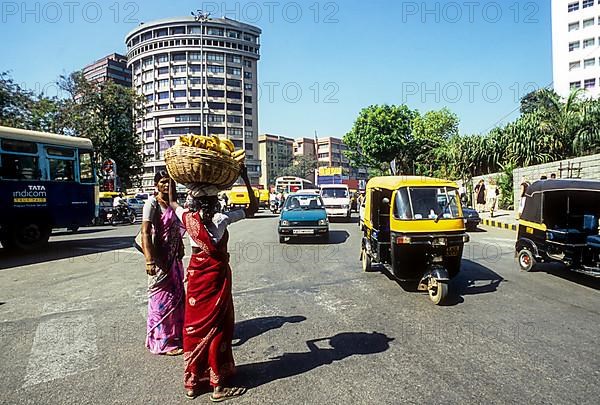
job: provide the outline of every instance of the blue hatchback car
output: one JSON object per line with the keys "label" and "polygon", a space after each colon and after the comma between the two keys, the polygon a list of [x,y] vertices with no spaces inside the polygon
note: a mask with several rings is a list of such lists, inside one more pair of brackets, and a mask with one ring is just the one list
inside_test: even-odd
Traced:
{"label": "blue hatchback car", "polygon": [[303,192],[298,192],[289,195],[285,202],[280,218],[278,229],[280,243],[284,243],[288,237],[311,237],[318,236],[327,241],[329,234],[329,224],[324,204],[320,196],[313,192],[305,191]]}

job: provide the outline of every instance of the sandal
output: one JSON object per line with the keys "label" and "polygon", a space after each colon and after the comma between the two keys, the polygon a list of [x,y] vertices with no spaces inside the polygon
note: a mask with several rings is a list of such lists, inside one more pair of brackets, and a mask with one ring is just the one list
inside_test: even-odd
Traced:
{"label": "sandal", "polygon": [[199,393],[193,390],[188,390],[185,395],[186,398],[192,400],[196,398],[196,397],[200,395]]}
{"label": "sandal", "polygon": [[178,348],[180,349],[174,349],[168,352],[164,353],[165,356],[178,356],[183,354],[184,352],[182,348]]}
{"label": "sandal", "polygon": [[[224,388],[218,392],[216,391],[210,394],[209,399],[213,402],[220,402],[243,395],[247,390],[247,388],[241,387],[233,387],[229,388]],[[219,396],[215,396],[215,392],[219,394]]]}

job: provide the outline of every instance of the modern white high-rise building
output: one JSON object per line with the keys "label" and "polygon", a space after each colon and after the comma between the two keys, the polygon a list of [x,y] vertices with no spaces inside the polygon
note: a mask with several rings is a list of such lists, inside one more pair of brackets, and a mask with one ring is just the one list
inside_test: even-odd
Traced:
{"label": "modern white high-rise building", "polygon": [[600,96],[600,0],[552,0],[552,30],[553,52],[553,74],[554,88],[557,93],[565,98],[573,88],[584,88],[589,96],[596,97]]}
{"label": "modern white high-rise building", "polygon": [[145,98],[144,115],[137,118],[137,132],[143,143],[143,153],[149,158],[144,167],[143,187],[152,187],[154,173],[164,168],[164,151],[175,143],[179,136],[191,133],[196,134],[215,135],[232,140],[237,149],[246,149],[246,165],[251,182],[258,185],[260,176],[260,165],[258,145],[258,95],[257,66],[259,55],[261,30],[256,27],[226,18],[206,18],[201,21],[194,17],[184,17],[147,22],[141,24],[126,36],[128,65],[133,75],[133,88]]}

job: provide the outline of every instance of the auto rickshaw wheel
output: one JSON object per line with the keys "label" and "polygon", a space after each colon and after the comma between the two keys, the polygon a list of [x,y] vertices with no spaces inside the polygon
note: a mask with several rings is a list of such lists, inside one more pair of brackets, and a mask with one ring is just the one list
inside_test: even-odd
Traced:
{"label": "auto rickshaw wheel", "polygon": [[518,260],[519,266],[522,271],[531,272],[536,264],[537,263],[532,253],[529,249],[525,248],[519,252],[518,256]]}
{"label": "auto rickshaw wheel", "polygon": [[444,282],[441,282],[433,277],[429,279],[428,286],[428,292],[430,299],[435,305],[439,305],[445,298],[448,294],[448,284]]}
{"label": "auto rickshaw wheel", "polygon": [[286,237],[281,235],[279,237],[279,243],[285,243],[285,241]]}
{"label": "auto rickshaw wheel", "polygon": [[372,269],[372,265],[371,258],[368,254],[366,250],[363,247],[361,255],[362,263],[362,268],[364,272],[370,272]]}

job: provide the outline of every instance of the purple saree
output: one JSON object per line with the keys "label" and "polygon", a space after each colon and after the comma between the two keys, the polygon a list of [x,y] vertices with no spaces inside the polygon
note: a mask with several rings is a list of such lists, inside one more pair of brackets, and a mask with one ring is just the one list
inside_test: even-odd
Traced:
{"label": "purple saree", "polygon": [[[183,243],[182,237],[184,230],[174,211],[169,207],[160,217],[160,222],[152,225],[155,234],[156,264],[157,268],[156,275],[148,277],[148,307],[146,347],[154,354],[163,354],[183,347],[182,339],[184,315],[184,298],[185,294],[183,280],[183,265],[178,256]],[[156,209],[160,210],[157,203]]]}

